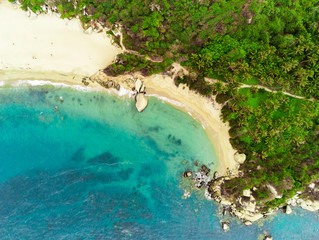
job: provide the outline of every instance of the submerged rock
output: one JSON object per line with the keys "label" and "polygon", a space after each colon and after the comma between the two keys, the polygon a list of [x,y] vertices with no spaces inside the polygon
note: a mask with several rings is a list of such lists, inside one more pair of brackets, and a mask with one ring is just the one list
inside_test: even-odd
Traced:
{"label": "submerged rock", "polygon": [[148,103],[147,99],[143,93],[138,93],[136,96],[136,107],[139,112],[141,112],[146,108]]}
{"label": "submerged rock", "polygon": [[191,195],[191,193],[190,192],[185,190],[182,198],[186,199],[190,197]]}

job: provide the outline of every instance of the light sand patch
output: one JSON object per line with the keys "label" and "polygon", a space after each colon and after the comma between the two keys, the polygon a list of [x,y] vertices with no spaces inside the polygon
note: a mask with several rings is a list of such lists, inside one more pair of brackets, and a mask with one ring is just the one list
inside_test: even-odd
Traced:
{"label": "light sand patch", "polygon": [[75,19],[70,21],[61,19],[53,15],[42,14],[35,18],[28,18],[26,12],[20,9],[14,9],[14,5],[5,0],[0,0],[0,70],[17,70],[19,69],[37,72],[42,71],[72,72],[85,75],[90,75],[110,64],[121,50],[111,44],[111,39],[107,37],[105,32],[99,33],[83,34],[83,29],[79,20]]}

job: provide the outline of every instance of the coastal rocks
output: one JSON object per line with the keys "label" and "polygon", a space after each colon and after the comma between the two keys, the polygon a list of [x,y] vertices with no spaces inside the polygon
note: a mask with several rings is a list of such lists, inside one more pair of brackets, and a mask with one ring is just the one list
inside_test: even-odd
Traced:
{"label": "coastal rocks", "polygon": [[265,186],[270,190],[270,191],[273,195],[275,199],[276,198],[278,199],[282,198],[282,195],[278,193],[275,187],[269,184]]}
{"label": "coastal rocks", "polygon": [[185,171],[183,174],[184,177],[192,177],[192,172],[190,171]]}
{"label": "coastal rocks", "polygon": [[314,189],[315,187],[315,183],[310,183],[309,186],[309,188]]}
{"label": "coastal rocks", "polygon": [[288,204],[295,207],[296,205],[297,207],[297,200],[299,200],[298,197],[298,195],[296,195],[291,198],[287,200],[287,204]]}
{"label": "coastal rocks", "polygon": [[209,174],[210,170],[206,165],[202,165],[201,168],[204,172],[206,175],[207,177]]}
{"label": "coastal rocks", "polygon": [[272,240],[273,238],[269,235],[265,235],[263,239],[264,240]]}
{"label": "coastal rocks", "polygon": [[251,195],[251,190],[249,189],[247,189],[243,191],[243,196],[248,197],[252,196]]}
{"label": "coastal rocks", "polygon": [[36,18],[37,16],[38,15],[29,8],[27,8],[27,13],[26,11],[27,17],[32,18]]}
{"label": "coastal rocks", "polygon": [[115,82],[114,88],[118,91],[120,91],[120,84],[116,83]]}
{"label": "coastal rocks", "polygon": [[[112,80],[103,81],[99,80],[96,80],[99,84],[107,89],[113,88],[117,90],[118,92],[120,89],[120,84]],[[85,80],[82,80],[82,83],[87,86],[90,83],[86,82],[86,78]]]}
{"label": "coastal rocks", "polygon": [[285,213],[289,215],[290,214],[292,213],[292,210],[290,206],[288,204],[285,209]]}
{"label": "coastal rocks", "polygon": [[222,222],[221,221],[222,228],[224,232],[227,232],[230,228],[230,223],[226,221]]}
{"label": "coastal rocks", "polygon": [[234,159],[237,163],[242,164],[243,164],[246,159],[246,155],[245,154],[241,154],[237,153],[234,155]]}
{"label": "coastal rocks", "polygon": [[136,96],[136,107],[139,112],[141,112],[146,108],[148,103],[147,99],[144,94],[145,93],[138,93]]}
{"label": "coastal rocks", "polygon": [[215,170],[213,177],[213,179],[217,179],[218,178],[222,176],[216,171]]}
{"label": "coastal rocks", "polygon": [[107,88],[112,88],[114,86],[114,82],[112,80],[108,80],[110,81],[107,81]]}
{"label": "coastal rocks", "polygon": [[319,210],[319,201],[315,201],[300,199],[298,199],[297,202],[298,205],[302,208],[309,211],[315,211]]}
{"label": "coastal rocks", "polygon": [[189,198],[191,195],[191,193],[190,192],[185,190],[183,195],[182,198],[185,199]]}
{"label": "coastal rocks", "polygon": [[90,85],[88,84],[90,83],[86,80],[89,78],[85,77],[83,78],[82,79],[82,83],[86,86]]}
{"label": "coastal rocks", "polygon": [[220,202],[220,204],[222,204],[224,206],[229,206],[233,203],[228,200],[224,199],[223,198]]}
{"label": "coastal rocks", "polygon": [[250,221],[246,221],[245,220],[244,225],[248,226],[252,225],[252,222]]}
{"label": "coastal rocks", "polygon": [[205,172],[201,169],[199,171],[195,173],[194,179],[197,183],[194,185],[198,188],[202,188],[200,187],[204,186],[206,187],[210,181],[211,180],[209,176],[207,176]]}
{"label": "coastal rocks", "polygon": [[252,212],[245,210],[238,210],[234,208],[233,207],[232,211],[234,215],[241,219],[246,220],[244,221],[249,221],[253,222],[263,218],[263,214],[254,212]]}
{"label": "coastal rocks", "polygon": [[139,93],[141,89],[142,85],[142,84],[141,80],[137,79],[135,83],[135,90]]}

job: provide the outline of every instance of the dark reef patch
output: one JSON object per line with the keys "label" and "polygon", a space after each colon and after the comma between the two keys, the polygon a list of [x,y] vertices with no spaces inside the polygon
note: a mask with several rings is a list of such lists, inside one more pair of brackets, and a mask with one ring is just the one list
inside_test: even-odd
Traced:
{"label": "dark reef patch", "polygon": [[154,132],[158,132],[163,129],[163,128],[159,126],[155,126],[153,127],[149,127],[148,130]]}
{"label": "dark reef patch", "polygon": [[38,88],[28,88],[29,92],[29,95],[31,99],[31,101],[44,102],[45,102],[46,98],[46,91],[44,89]]}
{"label": "dark reef patch", "polygon": [[84,152],[85,148],[84,147],[80,147],[73,155],[70,159],[70,162],[76,162],[78,163],[83,162],[85,161],[85,157]]}
{"label": "dark reef patch", "polygon": [[181,146],[182,142],[182,140],[177,138],[176,137],[171,135],[170,133],[167,137],[170,141],[172,143],[176,145]]}
{"label": "dark reef patch", "polygon": [[134,170],[133,168],[130,168],[126,169],[122,169],[117,173],[119,177],[123,180],[128,180],[131,174],[132,174]]}
{"label": "dark reef patch", "polygon": [[103,153],[95,157],[88,159],[88,162],[91,164],[114,164],[118,163],[120,159],[114,156],[108,151],[108,152]]}

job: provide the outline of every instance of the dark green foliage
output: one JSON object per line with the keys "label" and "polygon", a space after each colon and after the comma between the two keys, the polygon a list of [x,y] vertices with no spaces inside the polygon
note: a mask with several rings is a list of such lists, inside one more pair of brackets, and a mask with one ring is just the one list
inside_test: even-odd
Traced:
{"label": "dark green foliage", "polygon": [[165,61],[161,62],[153,62],[148,60],[144,57],[142,57],[132,54],[119,54],[117,57],[116,63],[114,63],[106,68],[104,71],[107,75],[113,76],[117,76],[123,74],[140,71],[142,75],[147,76],[158,73],[164,72],[172,63],[170,60]]}
{"label": "dark green foliage", "polygon": [[192,56],[190,64],[195,68],[204,72],[207,76],[214,77],[215,73],[224,76],[225,81],[230,82],[247,82],[253,79],[258,79],[259,83],[270,87],[274,89],[279,89],[309,97],[319,98],[319,85],[318,81],[319,73],[318,69],[319,49],[318,23],[319,19],[318,1],[289,1],[271,0],[269,1],[252,1],[249,9],[250,16],[254,15],[251,20],[251,24],[238,24],[233,28],[208,40],[200,51]]}
{"label": "dark green foliage", "polygon": [[177,86],[181,83],[184,83],[188,85],[191,90],[195,90],[204,95],[208,96],[212,94],[212,85],[206,82],[203,77],[196,76],[194,77],[189,76],[185,76],[183,77],[176,77],[175,82],[175,83]]}
{"label": "dark green foliage", "polygon": [[[318,129],[319,111],[319,104],[315,102],[302,100],[286,96],[280,93],[275,94],[267,92],[263,90],[254,90],[246,88],[239,90],[238,94],[232,96],[222,111],[224,121],[230,121],[231,131],[230,129],[231,142],[234,148],[245,152],[247,156],[247,160],[241,168],[244,173],[244,182],[238,187],[238,179],[231,180],[225,185],[226,189],[240,195],[242,190],[254,186],[258,188],[257,197],[261,202],[267,202],[267,206],[278,206],[298,190],[310,183],[312,179],[317,179],[319,175],[319,133]],[[272,184],[282,191],[283,199],[272,199],[268,188],[263,187],[267,184]],[[232,186],[237,186],[233,191]]]}

